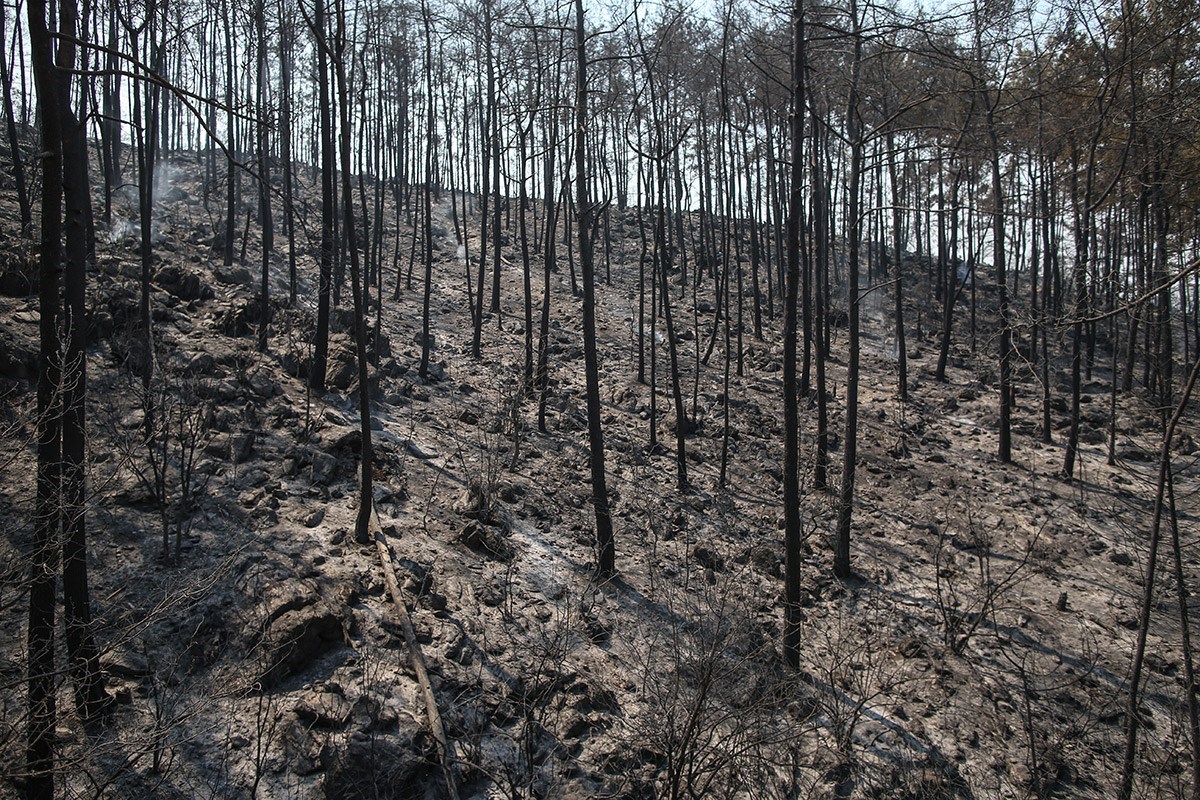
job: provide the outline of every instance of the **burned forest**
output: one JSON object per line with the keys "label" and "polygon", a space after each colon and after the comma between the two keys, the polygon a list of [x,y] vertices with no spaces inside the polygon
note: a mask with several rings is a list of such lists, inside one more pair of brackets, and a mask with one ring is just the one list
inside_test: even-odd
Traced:
{"label": "burned forest", "polygon": [[0,209],[0,798],[794,799],[1200,798],[1200,696],[1194,647],[1200,574],[1200,24],[1191,3],[1102,0],[788,1],[286,0],[7,0],[0,2]]}

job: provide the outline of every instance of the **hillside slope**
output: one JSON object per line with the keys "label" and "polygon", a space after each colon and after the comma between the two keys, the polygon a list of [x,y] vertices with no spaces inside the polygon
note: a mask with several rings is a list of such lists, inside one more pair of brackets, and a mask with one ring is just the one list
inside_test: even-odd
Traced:
{"label": "hillside slope", "polygon": [[[687,441],[692,493],[677,493],[666,347],[658,346],[660,446],[649,447],[650,387],[636,381],[638,232],[634,212],[613,211],[611,281],[597,288],[605,429],[620,579],[595,583],[579,301],[572,293],[566,252],[553,279],[547,433],[537,431],[537,399],[521,386],[524,340],[520,252],[506,250],[501,314],[485,314],[482,360],[472,359],[465,270],[444,197],[434,270],[432,380],[420,380],[421,268],[392,301],[394,270],[387,264],[377,370],[375,500],[456,755],[461,797],[949,797],[1111,797],[1120,766],[1127,673],[1136,630],[1156,467],[1158,415],[1140,395],[1119,397],[1117,464],[1106,466],[1109,376],[1100,357],[1085,392],[1082,464],[1074,482],[1061,480],[1061,444],[1040,443],[1040,388],[1025,368],[1018,375],[1013,465],[997,464],[993,341],[981,332],[975,354],[957,337],[947,383],[934,382],[937,335],[909,331],[911,402],[896,400],[894,340],[885,285],[866,300],[853,582],[835,582],[830,565],[835,496],[811,487],[816,412],[803,416],[806,622],[803,671],[792,674],[779,661],[782,579],[780,318],[766,320],[763,342],[745,332],[744,375],[726,374],[723,333],[707,366],[694,369],[714,326],[711,279],[675,307],[686,400],[695,423]],[[85,734],[70,716],[60,722],[61,754],[71,797],[429,797],[445,792],[424,710],[374,547],[354,542],[358,429],[353,353],[344,314],[331,342],[330,392],[312,396],[302,379],[312,343],[316,249],[301,245],[299,304],[274,309],[269,352],[256,351],[256,255],[243,268],[222,266],[190,164],[177,164],[180,180],[161,202],[156,236],[154,408],[171,425],[167,459],[195,452],[195,508],[159,513],[143,431],[145,398],[135,371],[139,258],[129,225],[102,241],[90,289],[91,577],[104,665],[117,706],[105,727]],[[30,363],[37,344],[37,300],[12,286],[0,303],[0,372],[5,378],[3,659],[4,763],[21,762],[25,557],[32,494]],[[1142,744],[1143,781],[1165,797],[1182,791],[1188,761],[1183,659],[1175,584],[1163,581],[1151,629]],[[1187,583],[1193,587],[1198,559],[1186,532],[1196,518],[1194,444],[1183,442],[1175,480]],[[834,433],[840,435],[846,340],[838,333],[829,370]],[[2,243],[11,272],[29,256],[11,228]],[[288,297],[283,248],[273,259],[273,300]],[[412,229],[384,229],[405,270]],[[730,424],[727,485],[719,485],[725,410]],[[1053,392],[1062,397],[1067,374],[1055,363]],[[980,282],[983,332],[991,296]],[[936,317],[913,301],[909,319]],[[15,768],[0,793],[17,792]]]}

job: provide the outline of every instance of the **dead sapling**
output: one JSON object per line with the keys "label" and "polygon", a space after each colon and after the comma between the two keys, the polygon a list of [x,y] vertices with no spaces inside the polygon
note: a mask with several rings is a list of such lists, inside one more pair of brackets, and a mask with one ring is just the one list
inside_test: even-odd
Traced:
{"label": "dead sapling", "polygon": [[827,755],[821,776],[823,781],[833,784],[834,797],[848,797],[861,790],[869,797],[872,768],[884,766],[872,763],[868,756],[877,750],[876,741],[892,732],[887,724],[873,724],[868,731],[865,721],[883,719],[878,707],[888,703],[909,679],[880,636],[888,628],[888,621],[882,608],[862,604],[851,613],[849,608],[810,621],[803,638],[811,643],[809,650],[815,657],[808,662],[808,679],[814,691],[813,698],[830,743],[823,748]]}
{"label": "dead sapling", "polygon": [[[134,433],[134,440],[125,444],[128,466],[137,482],[148,495],[158,514],[162,543],[160,557],[165,562],[180,564],[183,540],[190,530],[211,475],[198,469],[200,458],[213,437],[214,421],[213,393],[202,379],[160,370],[154,383],[148,388],[133,380],[133,393],[143,420]],[[173,558],[171,551],[171,538],[175,540]]]}
{"label": "dead sapling", "polygon": [[638,708],[622,718],[627,763],[609,765],[626,776],[616,792],[682,800],[686,798],[765,795],[777,768],[797,752],[798,741],[812,732],[812,711],[795,712],[795,686],[753,612],[736,596],[739,577],[730,572],[716,585],[705,584],[696,594],[682,590],[667,599],[661,612],[668,618],[634,646],[635,674],[640,683]]}
{"label": "dead sapling", "polygon": [[502,435],[506,437],[511,448],[511,455],[507,469],[515,469],[520,459],[525,430],[523,407],[529,393],[529,389],[525,381],[515,378],[510,381],[501,381],[498,386],[498,401],[496,413],[496,425]]}
{"label": "dead sapling", "polygon": [[[983,625],[995,627],[997,611],[1006,596],[1019,584],[1027,579],[1032,558],[1041,533],[1041,528],[1028,540],[1020,553],[1014,557],[1000,556],[996,551],[997,540],[994,532],[977,524],[973,511],[967,510],[967,539],[963,541],[939,529],[934,559],[936,600],[944,642],[956,655],[962,655],[971,639]],[[967,568],[960,570],[956,563],[964,557],[968,562]],[[996,564],[1007,560],[1011,565],[1001,570]]]}
{"label": "dead sapling", "polygon": [[508,625],[506,629],[512,638],[512,651],[524,653],[523,665],[508,684],[504,699],[515,719],[502,731],[508,744],[501,752],[492,772],[510,798],[533,798],[551,796],[559,769],[569,758],[568,737],[589,724],[586,719],[568,719],[574,705],[579,705],[571,657],[582,645],[588,635],[582,605],[574,598],[564,595],[555,603],[547,623],[529,626]]}

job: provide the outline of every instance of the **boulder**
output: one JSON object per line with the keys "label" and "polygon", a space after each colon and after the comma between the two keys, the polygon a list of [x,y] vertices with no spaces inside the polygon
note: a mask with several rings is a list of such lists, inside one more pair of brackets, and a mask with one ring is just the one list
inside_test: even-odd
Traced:
{"label": "boulder", "polygon": [[321,486],[326,486],[336,480],[339,470],[338,460],[333,456],[324,452],[317,452],[313,454],[311,472],[311,479],[314,484]]}
{"label": "boulder", "polygon": [[343,642],[345,618],[307,582],[295,581],[281,586],[267,597],[267,622],[260,641],[260,652],[263,658],[259,681],[264,689],[273,688],[289,676],[297,673],[317,658]]}
{"label": "boulder", "polygon": [[500,530],[494,527],[486,525],[476,520],[471,520],[462,529],[459,536],[460,541],[470,549],[491,558],[502,561],[509,561],[513,555],[512,549]]}
{"label": "boulder", "polygon": [[199,274],[172,264],[161,266],[155,273],[154,282],[169,294],[184,301],[203,300],[212,298],[214,294],[212,288],[203,281]]}
{"label": "boulder", "polygon": [[353,352],[344,348],[340,348],[335,351],[331,350],[326,375],[326,386],[341,391],[348,391],[353,384],[357,376],[356,363]]}
{"label": "boulder", "polygon": [[0,295],[12,297],[25,297],[35,293],[38,285],[38,267],[36,259],[32,253],[28,254],[17,251],[7,251],[0,254]]}
{"label": "boulder", "polygon": [[226,285],[249,286],[252,282],[252,277],[248,270],[244,267],[238,266],[222,266],[217,268],[215,274],[218,281]]}
{"label": "boulder", "polygon": [[252,392],[256,395],[262,398],[270,398],[280,393],[280,388],[278,384],[271,375],[269,370],[263,368],[259,368],[252,371],[247,377],[247,382]]}
{"label": "boulder", "polygon": [[255,434],[252,432],[246,432],[233,436],[231,443],[231,453],[235,464],[240,464],[246,462],[250,458],[253,453],[255,441]]}
{"label": "boulder", "polygon": [[308,691],[300,697],[294,708],[297,717],[311,727],[330,729],[341,729],[348,723],[352,714],[353,706],[342,694],[328,689]]}
{"label": "boulder", "polygon": [[35,343],[25,340],[13,335],[10,330],[0,329],[0,377],[18,380],[31,379],[37,375],[37,354]]}
{"label": "boulder", "polygon": [[216,363],[214,357],[210,354],[206,352],[198,352],[185,357],[185,363],[183,367],[183,374],[190,377],[207,376],[213,376],[216,372]]}
{"label": "boulder", "polygon": [[396,800],[414,800],[439,795],[441,779],[435,768],[438,761],[433,738],[420,731],[403,731],[399,734],[358,732],[352,735],[346,748],[335,756],[325,775],[324,792],[325,800],[356,800],[363,797],[378,797]]}
{"label": "boulder", "polygon": [[316,735],[311,729],[312,725],[305,720],[296,720],[286,729],[282,738],[283,749],[287,763],[292,773],[298,776],[307,776],[317,774],[329,768],[334,762],[334,751],[325,736]]}
{"label": "boulder", "polygon": [[227,336],[244,336],[256,330],[261,316],[261,305],[256,297],[224,309],[216,315],[216,324],[218,329]]}

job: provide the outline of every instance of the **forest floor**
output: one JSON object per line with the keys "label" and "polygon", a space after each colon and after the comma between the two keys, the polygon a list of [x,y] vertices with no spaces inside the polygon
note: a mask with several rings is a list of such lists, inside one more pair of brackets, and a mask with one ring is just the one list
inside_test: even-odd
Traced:
{"label": "forest floor", "polygon": [[[881,285],[864,301],[859,463],[849,583],[831,577],[835,494],[811,487],[816,411],[802,411],[805,628],[801,671],[786,670],[778,654],[782,613],[782,317],[764,318],[764,340],[745,335],[743,373],[726,369],[723,332],[706,367],[695,364],[712,331],[712,280],[704,278],[694,322],[691,291],[675,308],[685,400],[696,427],[686,438],[691,493],[675,491],[674,417],[665,344],[658,344],[658,448],[649,447],[651,388],[636,381],[639,235],[634,211],[612,211],[612,257],[597,292],[603,419],[620,578],[595,582],[579,297],[573,297],[565,248],[553,276],[547,433],[537,430],[537,398],[523,389],[524,313],[519,250],[505,247],[500,314],[485,313],[482,359],[472,359],[465,265],[443,197],[434,269],[431,380],[420,380],[421,266],[394,301],[392,257],[387,253],[375,413],[375,504],[408,600],[455,756],[461,797],[1111,797],[1120,771],[1128,677],[1145,574],[1160,432],[1160,413],[1138,392],[1118,397],[1116,465],[1106,464],[1110,377],[1103,347],[1083,391],[1082,449],[1075,481],[1061,478],[1070,372],[1065,358],[1052,363],[1054,443],[1040,442],[1041,388],[1027,364],[1018,369],[1012,465],[998,463],[993,296],[980,281],[981,329],[972,354],[962,306],[946,383],[934,381],[938,339],[923,285],[908,286],[910,402],[899,402],[890,289]],[[163,521],[146,476],[142,390],[133,370],[139,263],[132,225],[104,226],[91,291],[89,528],[93,604],[115,711],[105,727],[85,734],[75,722],[64,683],[58,741],[69,797],[432,797],[445,792],[423,706],[373,546],[354,543],[358,425],[351,340],[341,325],[330,342],[330,392],[312,396],[302,380],[315,318],[315,248],[301,243],[299,303],[288,309],[286,241],[272,260],[273,321],[268,353],[256,351],[258,256],[225,268],[214,244],[218,199],[207,212],[190,164],[179,164],[157,207],[154,309],[158,415],[175,423],[167,458],[196,452],[195,511],[167,520],[167,541],[180,558],[162,559]],[[4,579],[0,609],[3,764],[21,763],[25,560],[33,485],[31,366],[37,343],[37,298],[10,290],[0,301],[0,372],[4,377]],[[1190,764],[1178,601],[1164,549],[1148,648],[1137,796],[1183,796]],[[1186,582],[1197,590],[1195,416],[1190,414],[1177,465],[1176,491]],[[830,373],[831,486],[839,486],[847,334],[835,328]],[[30,258],[6,214],[1,245],[11,274]],[[727,481],[719,485],[725,412],[730,422]],[[534,325],[540,312],[541,254],[534,255]],[[412,227],[401,225],[398,266],[407,267]],[[17,792],[18,774],[8,771],[0,795]],[[1063,330],[1050,351],[1070,352]],[[384,242],[396,241],[389,210]],[[467,249],[478,269],[476,232]]]}

